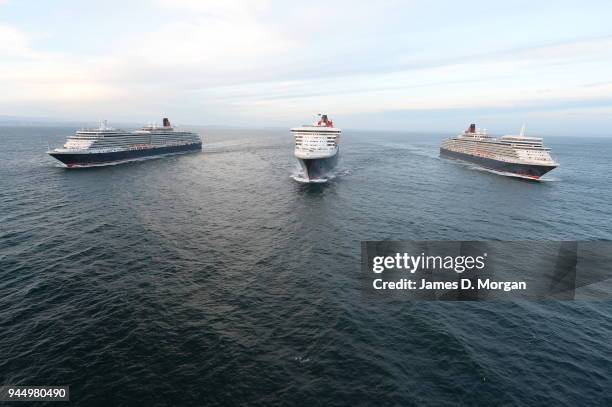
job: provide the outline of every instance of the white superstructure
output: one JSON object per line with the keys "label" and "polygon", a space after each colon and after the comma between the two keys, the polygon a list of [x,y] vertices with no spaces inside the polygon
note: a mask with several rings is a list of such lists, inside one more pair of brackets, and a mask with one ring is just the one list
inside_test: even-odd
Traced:
{"label": "white superstructure", "polygon": [[297,127],[290,130],[295,139],[295,147],[294,154],[299,159],[321,159],[335,156],[338,152],[341,133],[341,130],[333,127],[333,121],[329,120],[326,115],[322,115],[320,120],[309,126],[305,125],[301,127]]}
{"label": "white superstructure", "polygon": [[486,130],[477,129],[472,125],[469,129],[456,137],[444,140],[441,147],[446,150],[478,157],[511,163],[558,166],[550,154],[550,148],[544,147],[542,138],[530,137],[523,136],[523,130],[520,135],[508,135],[497,138],[493,138],[487,134]]}
{"label": "white superstructure", "polygon": [[73,153],[78,152],[89,153],[112,152],[131,150],[148,149],[160,147],[179,146],[201,142],[200,137],[196,133],[181,131],[175,131],[168,120],[164,119],[164,126],[147,125],[136,131],[127,131],[115,129],[107,125],[106,121],[102,122],[98,128],[94,129],[82,129],[77,131],[74,135],[68,136],[63,148],[57,148],[53,152],[69,152]]}

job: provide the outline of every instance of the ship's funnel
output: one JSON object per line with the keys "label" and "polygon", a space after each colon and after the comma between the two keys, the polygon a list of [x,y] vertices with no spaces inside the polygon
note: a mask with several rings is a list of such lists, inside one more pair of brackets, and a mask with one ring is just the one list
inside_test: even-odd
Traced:
{"label": "ship's funnel", "polygon": [[473,123],[471,123],[468,132],[471,133],[476,133],[476,125]]}
{"label": "ship's funnel", "polygon": [[168,118],[163,118],[163,127],[171,127],[171,126],[170,122]]}

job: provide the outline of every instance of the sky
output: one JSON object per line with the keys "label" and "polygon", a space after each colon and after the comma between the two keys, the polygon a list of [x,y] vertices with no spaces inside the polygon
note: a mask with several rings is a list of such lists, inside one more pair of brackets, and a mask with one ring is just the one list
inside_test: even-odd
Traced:
{"label": "sky", "polygon": [[517,132],[525,121],[529,133],[576,135],[612,135],[612,1],[489,1],[387,1],[163,0],[144,0],[91,2],[67,0],[0,0],[0,116],[53,118],[58,120],[148,123],[167,115],[178,124],[262,127],[287,127],[310,122],[316,113],[328,113],[339,127],[407,131],[461,131],[472,121],[494,133]]}

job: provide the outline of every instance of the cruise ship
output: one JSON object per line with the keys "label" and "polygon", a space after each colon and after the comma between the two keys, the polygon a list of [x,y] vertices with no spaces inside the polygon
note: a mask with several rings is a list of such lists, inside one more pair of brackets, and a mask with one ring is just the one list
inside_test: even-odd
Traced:
{"label": "cruise ship", "polygon": [[136,131],[124,131],[109,127],[105,120],[97,129],[85,129],[79,130],[73,135],[68,137],[63,147],[50,150],[48,154],[58,160],[67,168],[76,168],[108,165],[165,155],[201,151],[202,141],[197,133],[174,130],[168,118],[164,118],[162,126],[152,125],[147,125]]}
{"label": "cruise ship", "polygon": [[325,181],[327,177],[337,164],[339,153],[339,145],[341,133],[340,129],[334,127],[333,121],[329,119],[327,115],[319,115],[320,119],[311,125],[307,125],[290,129],[295,139],[295,147],[294,154],[300,164],[305,180],[309,182]]}
{"label": "cruise ship", "polygon": [[444,140],[440,148],[440,155],[465,161],[476,164],[481,167],[495,171],[501,174],[535,180],[539,180],[542,176],[558,166],[549,153],[550,149],[544,147],[542,138],[524,136],[524,126],[519,135],[508,135],[496,138],[487,135],[486,130],[476,129],[476,124],[471,124],[469,128],[456,137]]}

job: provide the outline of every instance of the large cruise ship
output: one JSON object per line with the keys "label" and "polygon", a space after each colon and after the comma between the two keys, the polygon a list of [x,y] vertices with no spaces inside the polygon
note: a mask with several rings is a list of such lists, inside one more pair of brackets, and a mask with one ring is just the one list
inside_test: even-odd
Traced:
{"label": "large cruise ship", "polygon": [[320,119],[312,125],[305,125],[301,127],[297,127],[290,130],[295,139],[295,147],[294,154],[300,164],[306,181],[309,182],[324,181],[337,164],[339,153],[339,145],[341,133],[340,129],[334,128],[333,121],[325,115],[320,115]]}
{"label": "large cruise ship", "polygon": [[471,124],[469,128],[457,137],[444,140],[440,148],[440,155],[458,159],[476,164],[482,167],[507,175],[536,180],[558,166],[549,153],[550,149],[544,147],[542,138],[530,137],[524,137],[524,127],[519,135],[508,135],[497,138],[490,137],[486,132],[476,129],[476,124]]}
{"label": "large cruise ship", "polygon": [[163,118],[163,126],[151,125],[145,126],[138,130],[130,132],[111,128],[104,122],[96,129],[85,129],[79,130],[73,135],[68,137],[66,142],[62,148],[57,148],[47,153],[69,168],[100,166],[125,162],[157,156],[197,151],[201,151],[202,141],[197,133],[182,131],[175,131],[167,118]]}

